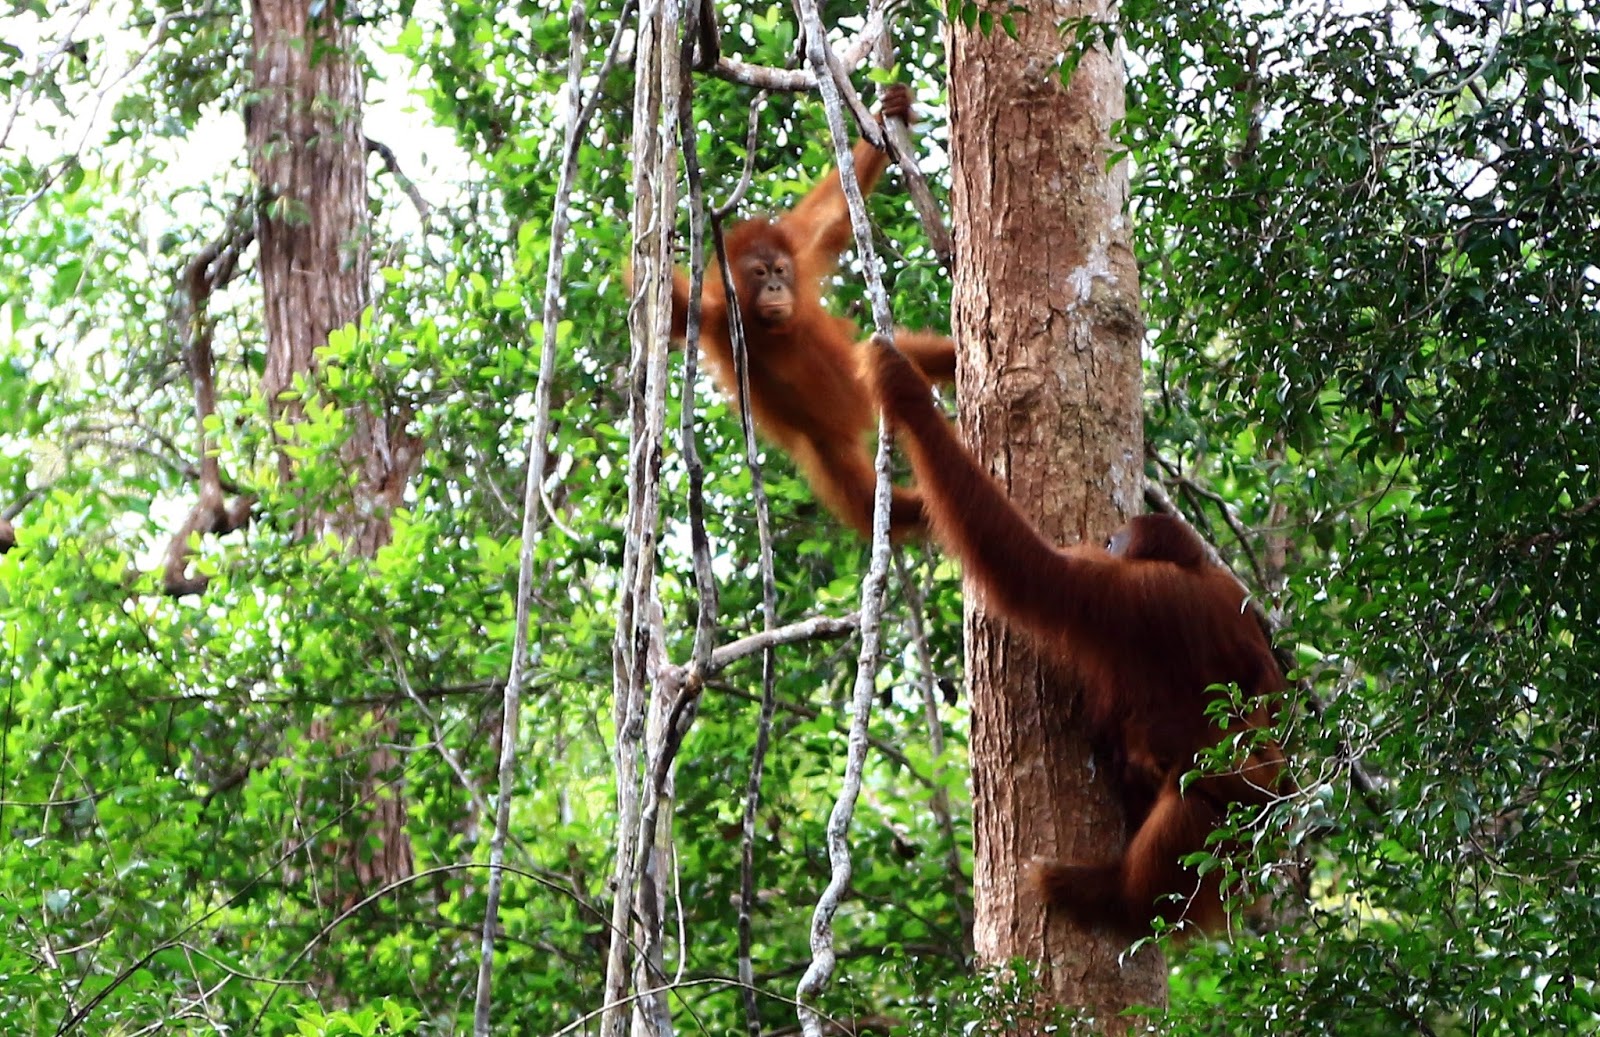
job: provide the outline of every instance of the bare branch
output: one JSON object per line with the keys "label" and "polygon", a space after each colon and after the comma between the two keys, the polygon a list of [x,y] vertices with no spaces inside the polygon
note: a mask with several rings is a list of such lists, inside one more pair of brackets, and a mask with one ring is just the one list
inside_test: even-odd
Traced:
{"label": "bare branch", "polygon": [[[596,87],[584,101],[576,119],[579,128],[586,128],[594,114],[602,97],[600,85],[604,83],[618,60],[624,39],[632,25],[630,21],[637,8],[638,0],[626,0],[617,14],[616,27],[606,53],[594,75]],[[582,134],[576,134],[569,137],[566,143],[568,160],[575,162],[582,140]]]}
{"label": "bare branch", "polygon": [[[718,606],[718,601],[705,522],[704,491],[704,468],[698,449],[694,400],[698,371],[702,292],[705,278],[705,247],[706,209],[690,90],[682,91],[678,115],[690,204],[690,279],[686,323],[683,376],[681,386],[680,446],[688,476],[688,505],[694,578],[698,595],[698,611],[691,666],[703,672],[710,663]],[[686,26],[684,63],[687,67],[693,55],[688,53],[702,36],[712,12],[709,1],[691,7],[691,26]]]}
{"label": "bare branch", "polygon": [[365,145],[368,154],[377,154],[383,162],[385,167],[411,201],[421,218],[426,221],[431,214],[431,207],[421,194],[413,182],[401,169],[397,158],[392,149],[385,144],[370,137],[364,137]]}
{"label": "bare branch", "polygon": [[[645,729],[646,778],[634,857],[637,886],[631,893],[640,948],[634,963],[634,990],[648,990],[666,980],[664,944],[669,866],[676,871],[670,810],[676,799],[675,766],[680,749],[698,713],[701,683],[680,680],[681,672],[667,666],[663,615],[654,587],[654,552],[640,551],[637,578],[630,584],[649,629],[646,668],[652,684]],[[651,213],[657,221],[648,240],[657,262],[647,289],[656,293],[650,319],[645,385],[645,435],[635,429],[636,443],[656,442],[642,472],[633,472],[629,504],[655,505],[654,484],[659,482],[659,451],[664,432],[665,334],[671,313],[670,283],[674,275],[672,256],[673,169],[679,154],[668,133],[661,133],[652,170],[661,207]],[[691,201],[694,292],[704,283],[704,206],[695,147],[690,91],[694,47],[700,40],[699,17],[705,5],[692,3],[662,6],[652,56],[659,64],[659,85],[654,96],[661,123],[678,123]],[[692,652],[691,672],[701,671],[711,656],[717,606],[709,543],[704,527],[703,478],[694,437],[693,386],[698,357],[698,339],[688,344],[680,427],[683,451],[691,468],[690,506],[693,565],[699,593],[699,612]],[[640,999],[637,1009],[648,1033],[669,1037],[673,1025],[664,990]],[[630,507],[629,521],[659,522],[656,512]],[[675,64],[669,47],[678,42]],[[629,676],[636,681],[644,676],[633,670]],[[664,804],[669,812],[664,822],[660,815]],[[679,981],[685,957],[679,955]],[[619,783],[632,777],[619,772]]]}
{"label": "bare branch", "polygon": [[[846,763],[840,791],[826,828],[831,875],[813,913],[810,937],[812,961],[796,988],[799,1021],[807,1037],[822,1036],[822,1017],[812,1004],[831,976],[836,961],[831,924],[849,884],[852,872],[848,834],[864,768],[879,649],[879,624],[889,563],[890,435],[880,415],[872,541],[869,569],[861,590],[861,638],[852,702],[852,717]],[[817,74],[845,196],[874,318],[874,346],[893,342],[893,321],[863,199],[855,173],[851,137],[846,131],[840,90],[828,70],[832,59],[816,0],[797,0],[806,39],[807,62]]]}
{"label": "bare branch", "polygon": [[[753,933],[755,820],[776,703],[776,666],[774,644],[763,644],[762,698],[741,827],[741,883],[739,909],[739,976],[745,987],[745,1022],[749,1037],[759,1037],[760,1027],[753,985]],[[746,464],[752,478],[752,491],[755,498],[762,591],[762,612],[764,633],[772,632],[777,614],[775,568],[771,534],[770,510],[759,462],[751,407],[739,407]],[[742,316],[736,293],[729,293],[727,315],[740,401],[750,399],[748,348],[743,329]],[[715,216],[711,225],[723,284],[735,284],[725,245],[721,220]]]}
{"label": "bare branch", "polygon": [[[946,271],[954,270],[953,239],[939,206],[917,162],[908,126],[899,118],[883,120],[889,154],[901,169],[908,192],[918,213],[931,246]],[[887,24],[883,24],[874,48],[874,60],[880,68],[889,69],[896,63],[893,39]],[[885,0],[872,0],[872,16],[882,21],[881,8]]]}
{"label": "bare branch", "polygon": [[860,614],[853,612],[842,617],[819,616],[782,627],[768,629],[721,646],[712,653],[709,675],[718,673],[732,663],[747,656],[779,646],[810,640],[838,639],[853,634],[859,628]]}
{"label": "bare branch", "polygon": [[36,486],[21,494],[17,498],[0,510],[0,555],[4,554],[15,546],[16,536],[13,521],[27,505],[45,492],[45,487]]}
{"label": "bare branch", "polygon": [[935,686],[933,662],[923,625],[924,599],[900,553],[895,554],[895,566],[904,597],[915,650],[920,666],[918,677],[930,747],[935,767],[935,787],[929,805],[946,845],[946,867],[951,879],[953,898],[962,930],[963,953],[970,958],[973,952],[973,918],[948,796],[942,783],[937,780],[945,770],[945,745]]}
{"label": "bare branch", "polygon": [[755,157],[758,146],[759,115],[769,95],[768,90],[761,90],[750,103],[749,109],[744,168],[740,178],[729,198],[713,211],[716,219],[722,220],[732,213],[742,201],[752,183]]}
{"label": "bare branch", "polygon": [[16,518],[27,505],[42,494],[43,489],[37,486],[23,493],[15,500],[0,510],[0,519],[7,520],[7,524]]}
{"label": "bare branch", "polygon": [[735,58],[722,56],[710,71],[717,78],[767,91],[790,92],[807,92],[816,88],[816,77],[807,69],[787,69],[751,64]]}
{"label": "bare branch", "polygon": [[853,120],[863,138],[881,151],[885,146],[884,126],[875,118],[850,81],[848,71],[830,47],[823,47],[832,81],[838,93],[840,103],[850,111]]}
{"label": "bare branch", "polygon": [[479,971],[475,995],[474,1034],[484,1037],[490,1032],[493,953],[514,784],[523,687],[529,667],[529,628],[533,611],[535,559],[540,537],[544,479],[548,463],[550,410],[556,364],[556,343],[560,312],[560,289],[570,198],[576,176],[577,158],[584,131],[597,106],[601,83],[616,59],[624,33],[630,29],[634,0],[624,3],[591,96],[585,101],[580,87],[585,56],[586,10],[580,0],[570,7],[566,135],[552,218],[543,305],[540,363],[535,389],[534,417],[526,438],[527,471],[523,499],[515,629],[510,671],[502,695],[500,756],[497,767],[498,792],[489,852],[491,868],[487,885]]}
{"label": "bare branch", "polygon": [[[709,71],[713,76],[727,81],[769,90],[784,92],[808,92],[817,88],[819,81],[811,68],[788,69],[756,65],[723,55]],[[842,69],[858,66],[873,48],[884,31],[883,10],[875,5],[869,12],[864,28],[845,49],[842,55],[833,59]],[[875,122],[867,117],[857,101],[854,106],[864,126]],[[868,137],[876,143],[876,138]]]}
{"label": "bare branch", "polygon": [[716,6],[713,0],[699,0],[695,15],[691,18],[696,30],[692,36],[692,55],[690,67],[697,71],[707,71],[715,67],[721,57],[720,32],[716,20]]}

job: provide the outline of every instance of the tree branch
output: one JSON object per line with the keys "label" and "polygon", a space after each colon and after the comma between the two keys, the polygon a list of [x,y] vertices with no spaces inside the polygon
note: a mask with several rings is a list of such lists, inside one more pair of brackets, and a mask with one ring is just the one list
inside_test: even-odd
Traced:
{"label": "tree branch", "polygon": [[[788,69],[750,64],[739,59],[721,56],[709,70],[711,75],[727,81],[769,90],[788,92],[808,92],[818,88],[817,77],[810,68]],[[856,67],[873,48],[884,29],[882,9],[869,10],[867,23],[841,56],[834,59],[843,67]]]}
{"label": "tree branch", "polygon": [[635,0],[624,3],[589,98],[584,99],[581,88],[583,65],[586,55],[586,9],[576,1],[569,10],[569,53],[566,138],[553,208],[542,315],[542,339],[532,421],[526,440],[527,471],[522,504],[521,533],[512,659],[501,702],[501,744],[497,767],[497,800],[490,836],[489,856],[491,868],[488,876],[474,1011],[474,1034],[483,1037],[490,1032],[493,956],[514,785],[523,692],[528,666],[535,560],[539,542],[543,483],[548,462],[550,409],[556,368],[556,347],[567,215],[583,133],[597,105],[603,83],[618,54],[624,32],[630,29]]}
{"label": "tree branch", "polygon": [[195,548],[190,541],[211,533],[223,535],[248,525],[254,496],[238,495],[231,505],[226,502],[216,445],[208,427],[217,412],[212,349],[213,322],[206,311],[210,296],[227,285],[237,272],[241,253],[254,241],[255,231],[250,202],[241,198],[229,218],[227,230],[193,257],[183,270],[177,308],[184,345],[183,353],[194,392],[199,449],[198,468],[199,489],[198,500],[181,528],[174,534],[168,544],[162,579],[164,593],[174,597],[203,593],[209,582],[208,575],[188,573],[188,564]]}
{"label": "tree branch", "polygon": [[[831,876],[813,911],[810,935],[811,962],[796,988],[799,1021],[807,1037],[822,1036],[822,1018],[814,1003],[830,979],[836,963],[832,923],[851,881],[852,867],[848,834],[860,788],[869,738],[869,722],[880,648],[879,625],[889,564],[890,456],[891,437],[881,416],[879,422],[870,564],[861,588],[861,636],[852,700],[852,716],[845,767],[840,790],[826,827]],[[843,188],[874,319],[874,349],[893,341],[893,320],[864,202],[855,173],[851,139],[844,122],[840,92],[828,70],[833,59],[816,0],[796,0],[803,24],[808,65],[816,72]]]}
{"label": "tree branch", "polygon": [[[917,684],[921,695],[936,780],[946,769],[944,734],[938,709],[932,653],[928,645],[923,620],[924,600],[902,555],[895,554],[896,571],[905,602],[919,668]],[[942,783],[936,781],[929,805],[946,845],[946,867],[950,877],[953,899],[962,931],[963,952],[969,959],[973,952],[973,918],[970,903],[970,891],[962,867],[948,795]]]}
{"label": "tree branch", "polygon": [[401,170],[397,158],[392,149],[385,144],[370,137],[363,137],[368,154],[377,154],[383,162],[385,167],[411,201],[421,218],[426,221],[431,214],[431,207],[421,194],[411,179]]}

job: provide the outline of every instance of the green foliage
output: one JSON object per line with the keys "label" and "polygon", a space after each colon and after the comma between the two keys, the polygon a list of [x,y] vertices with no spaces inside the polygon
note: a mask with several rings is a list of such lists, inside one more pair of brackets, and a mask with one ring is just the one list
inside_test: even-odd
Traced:
{"label": "green foliage", "polygon": [[[469,5],[371,27],[388,76],[414,74],[420,104],[461,143],[459,187],[422,232],[405,230],[407,199],[374,188],[380,291],[360,324],[336,332],[289,394],[304,415],[274,420],[261,396],[260,292],[248,275],[211,300],[220,413],[209,425],[225,476],[259,498],[247,531],[199,538],[196,568],[213,576],[203,600],[158,597],[159,556],[193,500],[194,411],[175,326],[177,277],[191,256],[229,224],[244,156],[218,181],[166,186],[224,108],[248,104],[243,11],[171,23],[157,62],[117,101],[114,132],[69,165],[17,164],[0,171],[16,197],[41,192],[0,229],[0,507],[23,500],[17,549],[0,558],[0,745],[0,921],[22,938],[0,942],[0,1032],[249,1031],[265,1034],[455,1033],[470,1025],[485,889],[482,795],[493,791],[501,684],[509,668],[526,435],[537,362],[568,40],[565,11],[526,4],[503,17]],[[500,1032],[551,1033],[594,1008],[604,969],[615,804],[610,696],[614,580],[623,549],[626,330],[618,274],[626,252],[628,70],[603,82],[596,124],[580,148],[553,407],[548,522],[537,547],[533,661],[513,809],[513,871],[501,907],[495,1001]],[[862,1005],[959,972],[963,938],[945,862],[950,840],[927,813],[935,778],[956,799],[956,840],[969,844],[959,755],[943,769],[929,756],[922,703],[907,674],[873,736],[899,754],[874,761],[858,850],[857,894],[838,923],[850,957],[892,946],[927,963],[914,977],[882,969],[846,995]],[[757,823],[755,953],[758,983],[786,997],[806,946],[810,902],[827,878],[822,831],[836,788],[853,647],[825,641],[782,651],[779,715]],[[708,695],[678,771],[679,872],[690,979],[734,975],[741,822],[761,678],[754,660],[728,671]],[[385,546],[371,559],[351,559],[337,539],[300,536],[296,516],[350,505],[353,476],[341,459],[357,409],[377,400],[402,403],[427,449]],[[765,474],[775,504],[781,622],[853,609],[866,552],[825,514],[784,458],[771,456]],[[737,418],[705,379],[695,392],[726,639],[759,628],[754,526]],[[788,205],[831,161],[817,102],[781,96],[766,111],[750,208]],[[375,853],[382,836],[349,801],[370,778],[373,744],[392,747],[375,795],[401,801],[417,879],[370,901],[335,848]],[[909,254],[894,261],[904,320],[937,325],[949,294],[901,196],[874,199],[887,238]],[[707,80],[696,91],[711,195],[727,194],[743,172],[746,90]],[[675,448],[667,459],[662,597],[678,657],[686,652],[694,595],[682,518],[686,478]],[[750,59],[784,63],[794,38],[788,13],[764,6],[725,23],[751,25]],[[689,1002],[706,1027],[742,1027],[739,993],[719,981]],[[933,647],[942,673],[957,674],[959,607],[946,580]],[[926,69],[937,28],[908,22],[906,59]],[[588,11],[599,44],[614,28],[615,6]],[[784,1000],[762,999],[766,1026],[793,1019]],[[959,713],[945,710],[952,753],[962,752]]]}
{"label": "green foliage", "polygon": [[297,1023],[296,1033],[305,1037],[398,1037],[402,1035],[418,1033],[419,1013],[386,1000],[377,1005],[354,1012],[338,1011],[325,1015],[314,1007],[307,1008]]}
{"label": "green foliage", "polygon": [[1073,1037],[1105,1032],[1067,1006],[1046,1007],[1041,985],[1033,974],[1033,964],[1021,958],[1001,965],[987,966],[942,987],[936,995],[924,997],[907,1006],[906,1020],[889,1031],[897,1037],[955,1037],[976,1032],[1017,1033],[1050,1033]]}
{"label": "green foliage", "polygon": [[1326,712],[1299,723],[1302,759],[1338,763],[1354,751],[1379,781],[1379,816],[1349,792],[1335,768],[1313,835],[1311,917],[1254,942],[1190,953],[1175,988],[1175,1032],[1516,1033],[1594,1031],[1591,963],[1598,902],[1578,863],[1598,833],[1578,805],[1597,777],[1587,679],[1600,662],[1592,572],[1600,561],[1596,359],[1585,346],[1600,325],[1591,240],[1600,216],[1600,166],[1592,162],[1592,86],[1600,67],[1594,22],[1569,5],[1487,9],[1495,25],[1435,3],[1410,4],[1323,21],[1234,5],[1127,5],[1136,68],[1124,134],[1133,159],[1157,365],[1149,432],[1170,468],[1222,493],[1250,528],[1287,525],[1288,583],[1281,599]]}

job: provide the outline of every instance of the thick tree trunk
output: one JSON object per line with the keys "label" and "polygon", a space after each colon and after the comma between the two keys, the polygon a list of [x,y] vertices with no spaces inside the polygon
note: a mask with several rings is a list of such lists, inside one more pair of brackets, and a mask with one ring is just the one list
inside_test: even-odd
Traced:
{"label": "thick tree trunk", "polygon": [[[369,268],[366,214],[365,150],[361,126],[362,85],[352,29],[331,19],[332,5],[321,17],[308,22],[307,5],[297,0],[255,0],[253,13],[255,99],[246,116],[252,167],[265,198],[257,235],[269,350],[262,386],[272,402],[293,384],[294,376],[314,371],[314,350],[326,344],[329,332],[357,320],[367,301]],[[280,407],[280,413],[292,419],[302,411],[295,401]]]}
{"label": "thick tree trunk", "polygon": [[[1107,169],[1110,125],[1124,113],[1121,56],[1096,49],[1085,55],[1066,89],[1061,84],[1061,19],[1108,16],[1106,2],[1034,4],[1017,22],[1017,37],[952,27],[950,45],[952,204],[957,256],[952,325],[961,349],[958,389],[964,438],[1025,511],[1057,542],[1101,541],[1140,506],[1142,477],[1141,344],[1144,330],[1128,227],[1126,164]],[[1028,638],[987,615],[981,593],[968,593],[966,615],[967,673],[973,707],[972,756],[975,823],[975,945],[980,959],[999,963],[1018,955],[1036,962],[1052,1002],[1079,1006],[1118,1031],[1110,1019],[1130,1005],[1164,1005],[1166,982],[1160,954],[1149,950],[1119,965],[1122,943],[1108,933],[1078,929],[1046,911],[1021,880],[1021,868],[1035,855],[1094,861],[1113,857],[1125,838],[1120,810],[1096,769],[1078,717],[1076,692],[1060,673],[1042,666]]]}
{"label": "thick tree trunk", "polygon": [[[315,350],[325,345],[331,331],[357,322],[368,300],[370,268],[367,219],[366,148],[361,124],[362,82],[354,30],[336,16],[342,5],[329,5],[315,18],[302,0],[256,0],[252,8],[255,96],[246,118],[252,167],[263,195],[257,232],[267,343],[263,388],[277,418],[293,423],[304,413],[298,401],[279,400],[297,376],[315,373]],[[336,532],[353,556],[371,557],[391,536],[389,518],[420,458],[420,443],[405,431],[409,414],[372,402],[349,415],[352,433],[343,453],[346,466],[360,474],[352,499],[329,511],[307,511],[295,522],[302,535]],[[363,807],[353,811],[334,863],[338,887],[348,875],[356,883],[333,894],[339,901],[411,874],[412,859],[399,783],[386,785],[398,765],[389,750],[373,747],[356,777]],[[378,715],[369,745],[381,743],[393,723]],[[331,742],[345,737],[319,721],[312,732]],[[287,453],[280,454],[280,469],[287,482],[294,470]],[[378,837],[369,853],[365,836]]]}

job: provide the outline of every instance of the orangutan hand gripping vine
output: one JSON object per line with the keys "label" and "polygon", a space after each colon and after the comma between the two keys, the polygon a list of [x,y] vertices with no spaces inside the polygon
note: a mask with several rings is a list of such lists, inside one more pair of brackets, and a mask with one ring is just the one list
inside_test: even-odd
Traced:
{"label": "orangutan hand gripping vine", "polygon": [[[1255,742],[1234,771],[1204,774],[1182,788],[1179,779],[1196,765],[1196,756],[1227,737],[1206,711],[1218,685],[1236,684],[1246,696],[1275,696],[1287,687],[1265,636],[1243,606],[1245,594],[1229,572],[1211,562],[1195,531],[1173,516],[1146,515],[1135,518],[1102,549],[1085,545],[1057,548],[1046,541],[963,447],[932,400],[928,383],[906,358],[888,348],[875,350],[872,381],[891,425],[908,452],[934,535],[963,561],[970,583],[981,589],[990,607],[1034,634],[1045,651],[1068,664],[1081,683],[1083,715],[1098,757],[1112,772],[1131,836],[1117,859],[1090,863],[1035,860],[1029,875],[1048,903],[1065,910],[1081,923],[1110,925],[1128,936],[1142,935],[1156,915],[1214,931],[1227,921],[1217,872],[1202,878],[1179,864],[1182,856],[1202,849],[1232,803],[1264,804],[1292,788],[1281,749],[1265,738]],[[1257,708],[1243,723],[1259,731],[1273,721],[1268,708]]]}
{"label": "orangutan hand gripping vine", "polygon": [[[775,221],[752,218],[733,227],[724,239],[748,349],[750,412],[760,432],[792,457],[826,507],[865,536],[871,533],[875,471],[863,439],[875,422],[875,409],[860,366],[864,349],[857,344],[858,330],[850,320],[828,313],[821,304],[822,281],[834,271],[839,254],[853,238],[849,215],[839,173],[832,169],[792,210]],[[729,298],[721,277],[714,272],[707,277],[702,294],[700,344],[725,392],[737,401],[738,385],[729,326]],[[896,328],[896,342],[929,378],[947,381],[954,377],[954,348],[947,336]],[[922,502],[915,491],[896,487],[891,510],[891,533],[899,538],[924,531]],[[870,192],[887,166],[887,156],[862,138],[853,148],[856,177],[863,195]],[[690,285],[686,273],[674,271],[672,331],[677,339],[685,334]],[[886,91],[881,115],[912,120],[910,92],[897,84]]]}

